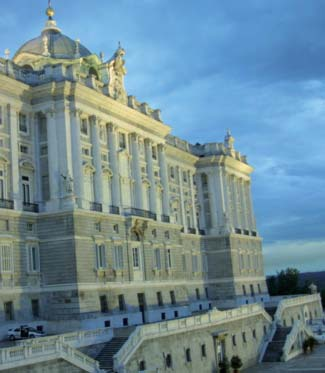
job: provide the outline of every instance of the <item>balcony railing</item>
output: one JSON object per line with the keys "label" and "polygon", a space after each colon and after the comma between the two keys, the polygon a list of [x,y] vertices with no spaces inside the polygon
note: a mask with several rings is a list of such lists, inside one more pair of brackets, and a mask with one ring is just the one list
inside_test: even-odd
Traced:
{"label": "balcony railing", "polygon": [[36,204],[24,202],[23,205],[23,209],[24,211],[37,213],[39,212],[39,208],[38,204]]}
{"label": "balcony railing", "polygon": [[157,216],[155,213],[145,210],[143,210],[135,208],[127,208],[123,210],[126,215],[130,215],[137,216],[150,219],[157,220]]}
{"label": "balcony railing", "polygon": [[161,217],[161,221],[166,223],[170,223],[170,217],[166,215],[162,215]]}
{"label": "balcony railing", "polygon": [[189,227],[188,229],[188,233],[191,234],[196,234],[196,229],[195,228],[191,228]]}
{"label": "balcony railing", "polygon": [[113,214],[119,215],[120,213],[120,208],[116,206],[115,206],[111,205],[113,206],[109,206],[109,211],[112,215]]}
{"label": "balcony railing", "polygon": [[102,206],[102,204],[94,202],[91,202],[90,205],[90,210],[93,211],[101,212],[103,211]]}
{"label": "balcony railing", "polygon": [[0,208],[7,209],[14,209],[14,202],[12,200],[0,199]]}

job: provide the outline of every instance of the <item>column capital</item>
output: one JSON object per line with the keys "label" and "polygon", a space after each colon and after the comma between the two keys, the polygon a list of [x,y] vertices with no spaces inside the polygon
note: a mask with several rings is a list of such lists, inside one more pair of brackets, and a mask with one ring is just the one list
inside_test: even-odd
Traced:
{"label": "column capital", "polygon": [[139,139],[140,137],[138,133],[134,132],[133,132],[131,133],[130,134],[130,138],[134,141],[140,140]]}
{"label": "column capital", "polygon": [[81,118],[84,113],[81,109],[75,108],[70,111],[70,112],[73,116]]}
{"label": "column capital", "polygon": [[163,153],[165,152],[166,146],[164,143],[161,143],[157,145],[159,151]]}
{"label": "column capital", "polygon": [[89,118],[89,121],[94,125],[100,124],[99,123],[99,117],[95,115],[91,115]]}
{"label": "column capital", "polygon": [[113,122],[109,122],[108,124],[108,128],[110,132],[116,132],[118,128],[118,126],[114,123]]}
{"label": "column capital", "polygon": [[145,138],[144,141],[145,144],[149,146],[152,146],[153,145],[153,141],[149,138]]}

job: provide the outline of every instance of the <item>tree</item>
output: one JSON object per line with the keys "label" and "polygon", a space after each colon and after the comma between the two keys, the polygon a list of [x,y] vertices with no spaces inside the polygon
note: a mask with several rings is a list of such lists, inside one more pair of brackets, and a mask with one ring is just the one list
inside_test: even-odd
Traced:
{"label": "tree", "polygon": [[279,295],[284,295],[295,294],[299,293],[299,289],[298,285],[299,279],[299,270],[295,268],[287,268],[286,270],[282,270],[277,274],[278,292]]}
{"label": "tree", "polygon": [[267,278],[267,285],[269,293],[272,296],[278,295],[278,288],[277,277],[273,275],[274,276],[270,276],[272,277]]}

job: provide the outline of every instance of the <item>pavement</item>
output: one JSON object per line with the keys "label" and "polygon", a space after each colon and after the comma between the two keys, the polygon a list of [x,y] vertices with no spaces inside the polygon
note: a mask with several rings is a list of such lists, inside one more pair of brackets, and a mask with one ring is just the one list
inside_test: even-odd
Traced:
{"label": "pavement", "polygon": [[247,369],[242,371],[242,373],[272,373],[285,373],[289,372],[300,373],[311,373],[316,372],[321,373],[325,373],[325,345],[320,345],[315,347],[313,353],[306,355],[301,355],[296,358],[284,363],[263,363],[253,367]]}

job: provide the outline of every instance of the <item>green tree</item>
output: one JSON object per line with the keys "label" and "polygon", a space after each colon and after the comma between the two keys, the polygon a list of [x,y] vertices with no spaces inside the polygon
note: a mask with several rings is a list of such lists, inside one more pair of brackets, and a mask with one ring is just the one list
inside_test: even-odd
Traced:
{"label": "green tree", "polygon": [[278,295],[278,288],[277,277],[273,275],[268,278],[267,279],[267,285],[269,293],[271,296],[275,296]]}
{"label": "green tree", "polygon": [[295,294],[299,293],[299,289],[298,285],[299,279],[299,270],[295,268],[287,268],[286,270],[282,270],[277,274],[278,292],[279,295],[286,295]]}

